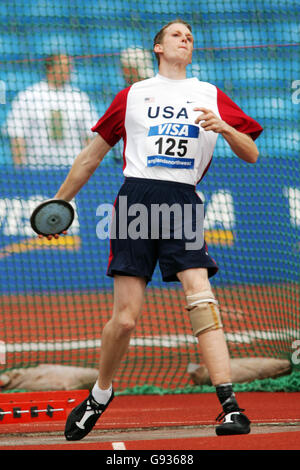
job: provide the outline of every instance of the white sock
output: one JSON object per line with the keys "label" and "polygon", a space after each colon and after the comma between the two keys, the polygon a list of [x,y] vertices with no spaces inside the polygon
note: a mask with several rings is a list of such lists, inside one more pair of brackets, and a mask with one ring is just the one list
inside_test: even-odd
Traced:
{"label": "white sock", "polygon": [[96,382],[92,390],[92,395],[95,400],[100,404],[106,404],[110,398],[112,393],[112,385],[107,389],[106,390],[102,390],[98,385],[98,382]]}

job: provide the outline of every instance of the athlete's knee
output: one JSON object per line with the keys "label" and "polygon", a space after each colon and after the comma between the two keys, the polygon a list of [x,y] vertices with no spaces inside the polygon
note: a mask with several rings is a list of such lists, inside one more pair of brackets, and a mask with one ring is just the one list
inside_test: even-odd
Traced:
{"label": "athlete's knee", "polygon": [[123,313],[115,315],[112,321],[115,329],[116,333],[121,336],[129,334],[133,332],[136,326],[136,319],[131,315],[125,312],[123,312]]}
{"label": "athlete's knee", "polygon": [[209,283],[207,268],[192,268],[181,272],[177,273],[177,276],[181,282],[186,296],[192,295],[192,293],[204,291],[211,290],[210,281]]}
{"label": "athlete's knee", "polygon": [[192,327],[193,333],[196,336],[205,332],[211,330],[222,328],[222,323],[217,301],[210,287],[194,294],[186,296],[187,303],[186,308],[188,310]]}

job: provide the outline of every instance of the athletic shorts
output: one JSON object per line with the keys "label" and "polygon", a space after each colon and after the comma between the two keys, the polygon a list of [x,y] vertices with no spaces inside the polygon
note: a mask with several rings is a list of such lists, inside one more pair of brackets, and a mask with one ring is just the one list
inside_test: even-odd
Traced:
{"label": "athletic shorts", "polygon": [[[207,247],[202,234],[202,244],[193,249],[190,232],[186,238],[186,229],[178,230],[178,222],[184,224],[178,216],[184,212],[184,207],[189,206],[192,216],[192,229],[196,234],[196,216],[197,206],[201,205],[198,209],[204,219],[203,203],[197,194],[193,185],[166,181],[127,177],[122,185],[115,201],[110,236],[110,251],[107,276],[121,275],[134,276],[145,278],[148,283],[151,279],[158,261],[162,276],[164,282],[178,282],[177,273],[190,268],[207,268],[209,277],[215,275],[218,270],[216,263],[208,253]],[[157,208],[174,208],[173,203],[178,211],[162,211],[157,217]],[[150,212],[155,207],[156,211]]]}

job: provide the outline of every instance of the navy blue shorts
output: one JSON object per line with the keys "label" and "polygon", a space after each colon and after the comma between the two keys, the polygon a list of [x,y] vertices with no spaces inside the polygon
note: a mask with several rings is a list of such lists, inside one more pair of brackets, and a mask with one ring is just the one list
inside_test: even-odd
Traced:
{"label": "navy blue shorts", "polygon": [[[107,275],[112,277],[116,274],[120,275],[135,276],[145,278],[148,283],[151,279],[155,268],[158,261],[163,280],[167,282],[178,282],[177,273],[190,268],[207,268],[209,277],[215,275],[218,270],[216,263],[208,254],[207,246],[204,240],[202,245],[196,249],[185,249],[192,238],[185,239],[184,229],[179,239],[172,227],[172,212],[170,217],[171,229],[167,238],[161,228],[162,220],[159,220],[160,227],[155,226],[149,210],[146,221],[145,214],[134,210],[130,215],[129,207],[136,208],[140,205],[148,208],[159,205],[166,204],[170,207],[174,204],[178,204],[182,207],[186,204],[191,205],[193,212],[198,204],[203,204],[192,185],[174,182],[127,177],[120,189],[114,205],[114,211],[110,242],[110,254]],[[132,226],[134,231],[132,236]]]}

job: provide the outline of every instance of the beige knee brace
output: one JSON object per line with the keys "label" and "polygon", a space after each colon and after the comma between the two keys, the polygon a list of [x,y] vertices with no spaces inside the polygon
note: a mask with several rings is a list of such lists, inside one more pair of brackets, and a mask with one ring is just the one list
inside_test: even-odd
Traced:
{"label": "beige knee brace", "polygon": [[186,297],[187,303],[186,309],[190,312],[189,313],[194,336],[197,336],[205,331],[217,329],[222,328],[222,324],[217,300],[216,300],[212,291],[209,289]]}

